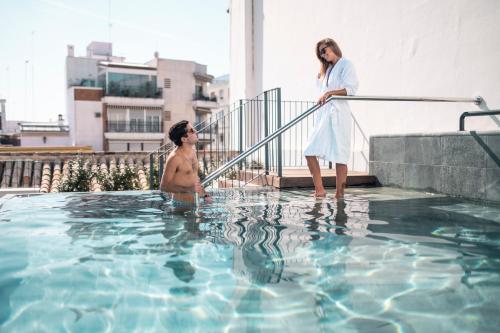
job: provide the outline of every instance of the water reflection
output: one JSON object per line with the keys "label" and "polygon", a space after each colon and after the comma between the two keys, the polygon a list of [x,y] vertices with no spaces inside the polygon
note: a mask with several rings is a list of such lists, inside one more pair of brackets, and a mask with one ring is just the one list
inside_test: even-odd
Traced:
{"label": "water reflection", "polygon": [[[351,278],[358,277],[369,279],[362,287],[369,304],[377,311],[383,310],[383,298],[375,300],[366,296],[378,292],[377,285],[384,285],[391,281],[385,296],[392,297],[402,306],[407,306],[393,294],[405,290],[409,293],[416,288],[410,281],[428,273],[417,269],[414,265],[427,265],[431,270],[450,269],[443,276],[456,274],[457,265],[462,271],[461,283],[469,288],[474,287],[473,275],[493,270],[498,272],[498,265],[489,260],[496,249],[478,243],[471,247],[473,236],[481,230],[491,236],[499,230],[473,218],[460,217],[449,212],[435,211],[429,208],[433,205],[443,205],[451,203],[443,199],[429,201],[420,199],[371,201],[354,197],[344,201],[304,199],[303,192],[292,192],[243,194],[239,197],[215,197],[214,204],[204,205],[197,209],[179,209],[157,194],[125,195],[100,195],[76,197],[68,202],[67,234],[76,242],[84,242],[91,251],[86,260],[112,260],[116,254],[131,256],[131,259],[161,261],[160,267],[171,275],[164,283],[170,295],[188,297],[194,305],[204,301],[203,287],[208,283],[214,290],[222,290],[220,298],[227,300],[226,311],[237,313],[239,326],[254,329],[263,323],[255,318],[272,310],[288,318],[289,308],[301,309],[296,318],[301,324],[322,325],[327,331],[330,323],[343,321],[342,311],[366,311],[366,299],[353,297],[360,289]],[[216,280],[222,273],[221,262],[227,262],[231,273],[224,285]],[[461,221],[460,229],[452,235],[453,228],[457,228],[456,221]],[[386,324],[369,322],[368,327]],[[213,249],[213,256],[201,252]],[[357,321],[354,327],[366,325]],[[391,271],[391,264],[398,268]]]}
{"label": "water reflection", "polygon": [[[164,266],[172,271],[179,280],[186,283],[194,279],[196,268],[188,261],[194,243],[207,240],[219,244],[231,244],[233,248],[233,273],[256,285],[277,284],[284,278],[291,282],[301,274],[298,270],[315,270],[314,264],[316,259],[301,255],[297,257],[297,251],[304,250],[306,254],[319,248],[324,250],[332,246],[347,246],[350,239],[345,233],[348,217],[345,209],[347,204],[343,201],[315,201],[310,207],[307,203],[297,209],[293,204],[279,203],[236,206],[234,213],[215,211],[215,219],[211,216],[218,207],[214,205],[197,212],[189,210],[177,215],[165,198],[146,193],[141,195],[90,195],[74,197],[67,202],[66,209],[70,214],[66,224],[70,226],[66,233],[75,241],[91,239],[95,242],[89,244],[95,256],[103,256],[115,254],[138,255],[155,254],[168,256]],[[165,241],[154,243],[142,243],[141,238],[161,233]],[[94,241],[117,238],[104,246]],[[342,238],[342,242],[331,242],[333,238]],[[291,263],[286,272],[287,262]],[[123,240],[125,234],[130,237]]]}
{"label": "water reflection", "polygon": [[[6,304],[13,304],[11,314],[31,306],[64,312],[63,303],[80,314],[77,324],[106,312],[118,326],[124,318],[140,324],[140,318],[159,317],[166,331],[175,331],[172,323],[184,322],[193,332],[210,323],[216,332],[231,326],[236,331],[282,328],[285,321],[289,327],[305,328],[312,327],[317,331],[332,331],[332,323],[353,322],[349,328],[370,331],[379,327],[393,329],[395,325],[384,322],[381,315],[389,316],[405,330],[413,331],[406,318],[418,316],[437,319],[427,314],[452,299],[459,316],[468,310],[467,299],[497,305],[493,287],[498,286],[499,276],[498,245],[499,225],[477,218],[430,207],[454,204],[454,200],[370,200],[360,197],[350,197],[345,201],[326,200],[320,201],[305,197],[302,191],[283,191],[276,193],[230,193],[226,196],[215,196],[215,203],[202,206],[198,209],[176,210],[160,194],[148,192],[58,195],[46,199],[57,197],[65,207],[43,208],[51,213],[36,221],[37,225],[23,222],[13,213],[6,217],[14,220],[7,225],[26,232],[18,234],[29,245],[23,250],[31,260],[28,274],[22,267],[13,269],[12,275],[25,277],[21,285],[3,284],[15,291],[0,301],[0,310],[6,310]],[[19,315],[16,325],[30,322]],[[8,228],[2,239],[13,239]],[[46,238],[39,238],[42,232],[49,232]],[[99,308],[99,314],[86,310]],[[68,327],[74,324],[70,315]],[[9,318],[0,316],[0,322]]]}

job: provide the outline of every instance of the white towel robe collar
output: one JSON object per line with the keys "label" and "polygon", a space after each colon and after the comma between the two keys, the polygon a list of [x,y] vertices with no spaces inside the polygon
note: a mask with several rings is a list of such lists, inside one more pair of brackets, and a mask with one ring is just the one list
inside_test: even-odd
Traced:
{"label": "white towel robe collar", "polygon": [[[317,156],[332,163],[347,164],[351,153],[351,143],[352,117],[348,102],[344,100],[334,100],[316,111],[315,125],[308,139],[308,142],[304,151],[304,156]],[[325,76],[322,80],[318,80],[320,87],[320,96],[328,91],[346,89],[348,95],[354,95],[357,90],[358,82],[354,68],[351,62],[344,58],[340,58],[333,68],[329,67]]]}

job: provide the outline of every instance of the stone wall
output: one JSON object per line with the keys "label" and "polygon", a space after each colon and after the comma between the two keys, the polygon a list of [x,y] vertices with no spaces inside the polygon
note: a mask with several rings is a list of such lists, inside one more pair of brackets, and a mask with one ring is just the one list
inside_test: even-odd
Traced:
{"label": "stone wall", "polygon": [[500,131],[484,132],[466,132],[374,136],[370,138],[370,174],[376,176],[382,185],[393,186],[411,189],[423,190],[468,198],[500,202]]}

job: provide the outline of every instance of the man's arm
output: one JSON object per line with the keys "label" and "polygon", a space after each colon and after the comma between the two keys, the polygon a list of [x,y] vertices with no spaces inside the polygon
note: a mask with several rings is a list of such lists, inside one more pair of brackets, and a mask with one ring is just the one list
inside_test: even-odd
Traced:
{"label": "man's arm", "polygon": [[201,181],[199,177],[199,165],[196,153],[193,149],[193,154],[192,158],[195,162],[196,161],[195,169],[194,171],[196,176],[195,191],[196,192],[201,195],[205,196],[206,194],[202,186],[201,185]]}
{"label": "man's arm", "polygon": [[174,184],[173,180],[179,164],[179,160],[174,156],[168,158],[165,167],[162,177],[160,185],[160,190],[164,192],[181,193],[192,193],[195,191],[194,186],[183,186]]}

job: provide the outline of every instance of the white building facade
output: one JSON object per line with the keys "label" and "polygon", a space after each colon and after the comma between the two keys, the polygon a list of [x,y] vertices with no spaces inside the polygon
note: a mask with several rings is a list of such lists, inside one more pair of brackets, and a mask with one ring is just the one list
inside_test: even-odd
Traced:
{"label": "white building facade", "polygon": [[23,147],[65,147],[70,145],[69,126],[65,125],[61,114],[59,118],[58,122],[22,122],[19,124],[20,132],[20,145]]}
{"label": "white building facade", "polygon": [[[268,89],[282,87],[282,100],[316,101],[319,96],[315,80],[320,66],[314,51],[317,41],[329,37],[337,41],[345,57],[353,61],[360,83],[357,95],[398,96],[428,96],[473,98],[479,94],[487,102],[479,107],[473,104],[402,102],[350,102],[353,113],[365,135],[428,132],[457,131],[461,112],[500,108],[500,61],[500,44],[497,39],[500,34],[500,2],[493,0],[454,0],[432,1],[394,0],[374,1],[320,0],[312,2],[301,0],[230,0],[231,97],[233,101],[253,97]],[[499,130],[500,120],[493,116],[467,119],[467,128],[478,130]]]}
{"label": "white building facade", "polygon": [[73,47],[69,45],[66,63],[67,73],[67,106],[72,145],[78,146],[91,145],[95,151],[153,151],[168,141],[167,131],[173,123],[185,119],[194,123],[210,114],[217,105],[208,101],[206,87],[213,77],[207,74],[207,67],[192,61],[161,59],[156,52],[154,59],[144,64],[126,63],[125,58],[112,55],[112,47],[111,43],[93,42],[87,48],[87,57],[75,57]]}

